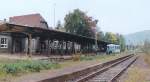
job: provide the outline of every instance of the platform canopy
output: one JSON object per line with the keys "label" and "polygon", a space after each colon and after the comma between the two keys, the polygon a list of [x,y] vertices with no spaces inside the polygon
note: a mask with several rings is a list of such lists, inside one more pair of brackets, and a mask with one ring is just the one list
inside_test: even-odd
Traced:
{"label": "platform canopy", "polygon": [[[59,40],[69,41],[80,42],[84,42],[82,43],[87,42],[95,44],[93,43],[95,43],[95,39],[93,38],[91,38],[83,36],[73,34],[64,32],[62,32],[50,29],[46,29],[38,27],[34,28],[36,27],[27,26],[26,24],[26,26],[13,24],[5,22],[1,22],[3,23],[0,23],[0,32],[9,33],[16,33],[16,34],[18,33],[23,34],[27,36],[29,34],[31,34],[33,38],[34,37],[38,37],[47,38]],[[98,44],[102,44],[106,45],[110,43],[106,42],[97,40]]]}

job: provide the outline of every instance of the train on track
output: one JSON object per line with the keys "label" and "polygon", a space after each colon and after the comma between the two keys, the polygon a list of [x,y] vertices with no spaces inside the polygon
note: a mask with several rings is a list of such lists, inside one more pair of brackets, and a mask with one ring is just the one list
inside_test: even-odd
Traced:
{"label": "train on track", "polygon": [[112,44],[108,44],[107,47],[107,51],[106,52],[107,54],[116,53],[120,53],[120,45]]}

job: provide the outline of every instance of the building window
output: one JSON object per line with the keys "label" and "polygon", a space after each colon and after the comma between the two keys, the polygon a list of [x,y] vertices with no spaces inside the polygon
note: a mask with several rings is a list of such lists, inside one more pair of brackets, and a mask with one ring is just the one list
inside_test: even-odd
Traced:
{"label": "building window", "polygon": [[6,38],[1,38],[0,41],[0,48],[8,48],[8,39]]}

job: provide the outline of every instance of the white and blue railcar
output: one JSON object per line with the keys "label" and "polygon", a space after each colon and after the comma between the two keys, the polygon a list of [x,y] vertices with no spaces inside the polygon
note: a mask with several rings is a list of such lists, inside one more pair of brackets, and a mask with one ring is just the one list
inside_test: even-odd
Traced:
{"label": "white and blue railcar", "polygon": [[120,45],[112,44],[108,44],[107,47],[107,51],[106,52],[107,54],[116,53],[120,53]]}

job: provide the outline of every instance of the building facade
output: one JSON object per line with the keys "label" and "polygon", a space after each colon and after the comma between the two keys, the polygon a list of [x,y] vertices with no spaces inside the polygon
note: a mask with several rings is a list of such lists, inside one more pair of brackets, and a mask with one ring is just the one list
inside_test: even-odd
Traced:
{"label": "building facade", "polygon": [[[58,31],[49,28],[47,23],[44,19],[40,14],[29,14],[31,15],[27,15],[10,17],[8,22],[5,21],[1,22],[0,23],[0,53],[20,53],[35,54],[39,55],[44,54],[49,55],[53,54],[62,55],[72,54],[80,52],[85,53],[90,53],[95,52],[95,39],[90,38],[82,36],[78,36],[76,35]],[[102,41],[97,41],[99,51],[106,51],[107,43]]]}

